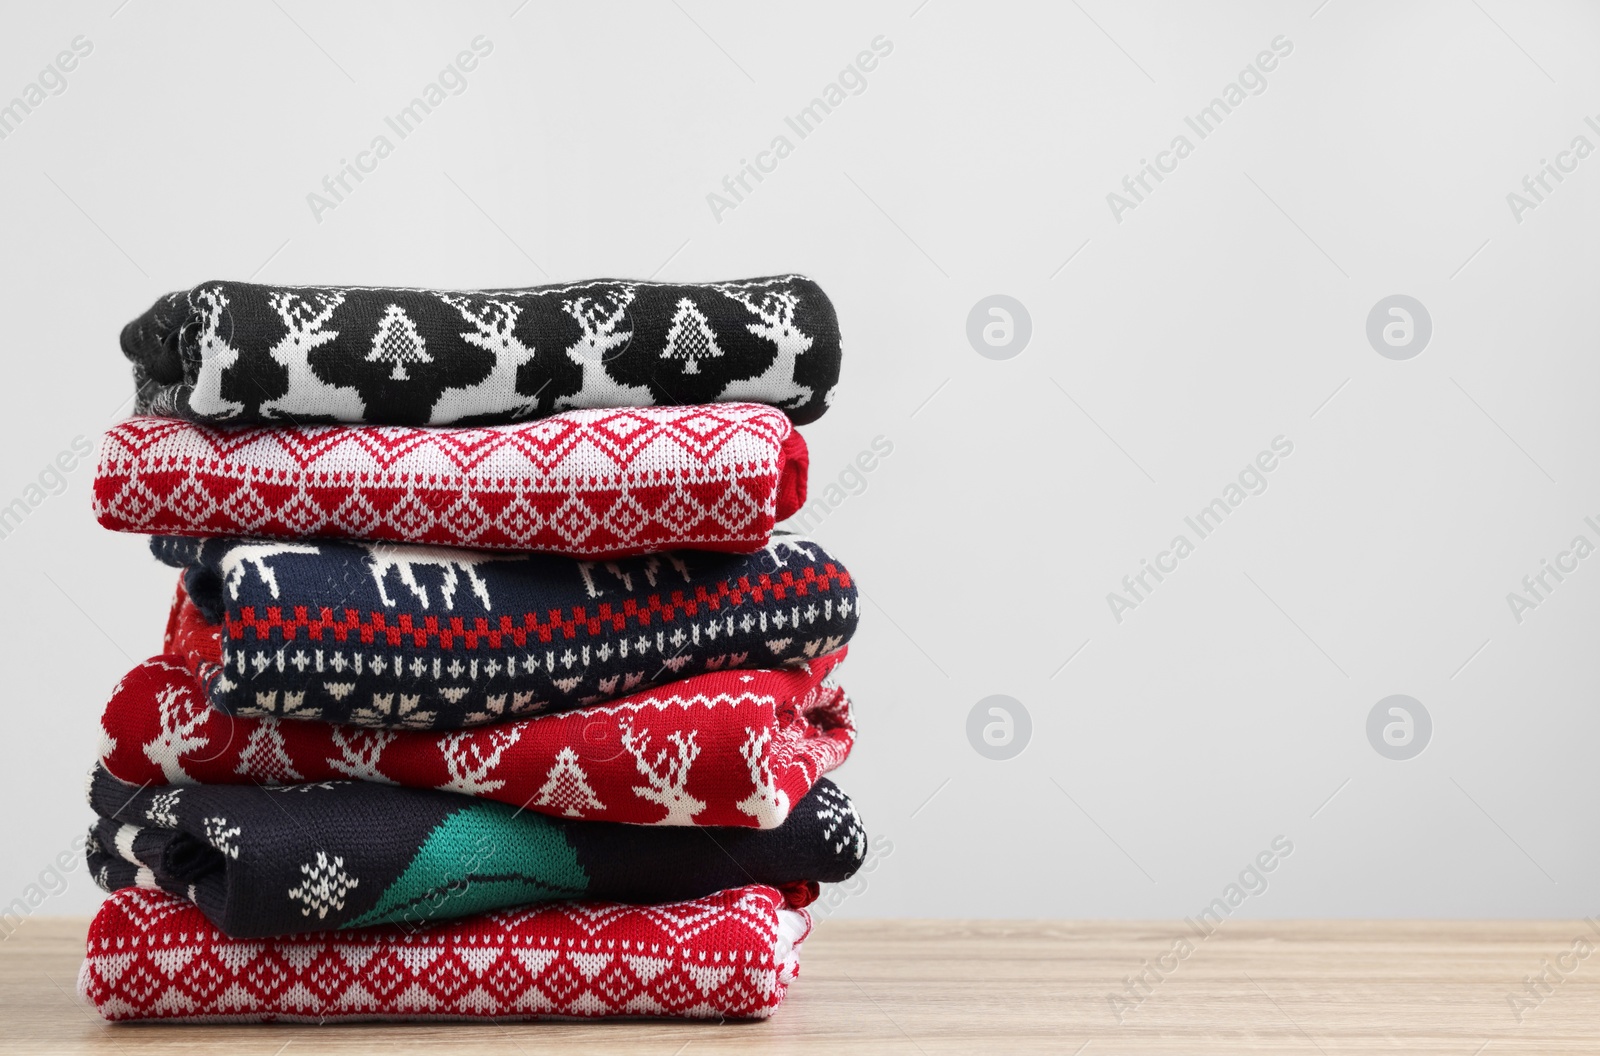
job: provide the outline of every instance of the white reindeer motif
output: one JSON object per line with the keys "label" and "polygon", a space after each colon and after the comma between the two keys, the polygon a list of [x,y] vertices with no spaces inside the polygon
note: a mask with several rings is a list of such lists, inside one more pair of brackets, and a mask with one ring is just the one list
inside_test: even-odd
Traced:
{"label": "white reindeer motif", "polygon": [[[656,587],[662,558],[666,559],[681,575],[686,583],[691,579],[686,564],[681,557],[669,552],[647,555],[642,571],[650,587]],[[577,566],[589,598],[597,598],[604,592],[602,587],[597,586],[592,572],[601,564],[594,561],[578,561]],[[633,574],[624,570],[619,562],[610,561],[603,564],[604,569],[620,581],[624,590],[631,593],[634,589]]]}
{"label": "white reindeer motif", "polygon": [[786,550],[790,555],[797,554],[808,560],[816,561],[815,542],[802,536],[774,534],[763,548],[763,553],[770,555],[775,569],[786,567],[787,560],[784,554]]}
{"label": "white reindeer motif", "polygon": [[498,766],[505,751],[519,740],[522,730],[516,726],[488,727],[488,746],[482,746],[473,742],[483,734],[479,731],[469,731],[447,735],[438,741],[450,778],[446,783],[438,787],[442,790],[459,792],[468,795],[483,796],[502,788],[506,782],[500,779],[489,779],[488,775]]}
{"label": "white reindeer motif", "polygon": [[635,287],[624,285],[616,292],[597,299],[581,296],[562,302],[562,307],[579,325],[583,335],[564,352],[582,370],[582,382],[578,393],[558,398],[554,410],[605,407],[624,407],[648,405],[655,402],[648,386],[618,382],[606,369],[605,356],[614,349],[625,345],[632,338],[632,329],[618,328],[627,318],[627,308],[636,295]]}
{"label": "white reindeer motif", "polygon": [[190,408],[201,415],[216,417],[232,417],[244,410],[244,405],[221,396],[222,374],[237,363],[241,353],[221,336],[222,321],[229,302],[221,290],[203,287],[195,295],[201,306],[202,317],[198,343],[202,367],[190,397]]}
{"label": "white reindeer motif", "polygon": [[267,558],[292,553],[316,555],[320,552],[318,546],[305,544],[263,542],[236,545],[230,548],[220,561],[219,566],[223,574],[223,581],[232,599],[239,600],[239,590],[247,570],[247,566],[253,566],[263,584],[269,588],[273,598],[279,597],[279,589],[274,570],[265,563]]}
{"label": "white reindeer motif", "polygon": [[690,731],[686,736],[679,731],[672,732],[667,739],[674,753],[670,761],[668,748],[656,752],[653,759],[646,759],[650,750],[648,730],[638,734],[628,720],[622,727],[621,745],[634,759],[639,772],[648,782],[648,786],[633,786],[633,792],[645,800],[659,804],[667,809],[666,816],[654,824],[692,826],[694,815],[706,806],[706,802],[688,794],[685,787],[690,769],[701,750],[695,742],[695,731]]}
{"label": "white reindeer motif", "polygon": [[469,581],[472,590],[487,611],[492,607],[486,583],[477,574],[475,566],[482,561],[497,559],[494,555],[452,548],[373,543],[368,545],[370,571],[384,604],[391,608],[396,604],[387,593],[385,579],[390,570],[397,570],[400,580],[425,609],[430,607],[428,591],[415,577],[416,566],[438,567],[443,571],[444,580],[439,592],[445,609],[453,609],[453,600],[459,580],[456,570],[460,569]]}
{"label": "white reindeer motif", "polygon": [[181,767],[181,759],[184,754],[207,746],[211,738],[198,734],[210,713],[209,705],[193,691],[182,686],[165,686],[157,694],[159,734],[143,745],[143,751],[147,759],[161,769],[167,784],[189,784],[194,782]]}
{"label": "white reindeer motif", "polygon": [[476,302],[465,296],[440,293],[440,299],[455,309],[474,330],[460,334],[463,341],[494,354],[494,362],[487,376],[478,382],[446,389],[432,408],[429,425],[446,425],[470,415],[505,411],[517,417],[530,415],[537,406],[532,397],[522,403],[508,405],[507,400],[517,398],[516,379],[519,368],[535,358],[535,349],[523,343],[514,333],[522,306],[503,300]]}
{"label": "white reindeer motif", "polygon": [[350,779],[376,783],[395,784],[393,780],[383,774],[377,767],[384,748],[398,735],[390,730],[347,727],[335,725],[331,727],[333,742],[340,752],[341,758],[327,757],[327,762],[334,770]]}
{"label": "white reindeer motif", "polygon": [[778,827],[787,816],[790,808],[790,801],[787,793],[778,788],[764,751],[772,737],[772,729],[764,728],[758,731],[746,726],[747,739],[739,750],[749,769],[753,790],[750,796],[736,804],[738,809],[754,818],[759,828],[768,829]]}
{"label": "white reindeer motif", "polygon": [[794,381],[794,374],[797,357],[811,348],[814,338],[798,330],[792,321],[799,297],[791,291],[765,291],[756,301],[739,286],[716,287],[726,295],[742,304],[761,319],[760,323],[746,324],[752,334],[772,340],[778,350],[773,362],[760,376],[732,380],[718,397],[718,401],[752,400],[792,409],[811,399],[814,390]]}
{"label": "white reindeer motif", "polygon": [[264,415],[329,417],[342,421],[360,421],[366,407],[356,388],[328,383],[316,375],[308,362],[311,351],[337,338],[340,331],[322,329],[345,299],[343,291],[314,292],[308,299],[293,291],[285,290],[271,293],[267,299],[288,330],[269,352],[270,356],[288,370],[288,389],[283,396],[263,403],[260,410]]}

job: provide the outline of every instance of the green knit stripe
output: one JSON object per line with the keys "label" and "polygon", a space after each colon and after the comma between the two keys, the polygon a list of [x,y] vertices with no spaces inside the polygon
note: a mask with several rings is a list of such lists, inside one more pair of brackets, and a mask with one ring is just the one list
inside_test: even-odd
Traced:
{"label": "green knit stripe", "polygon": [[343,926],[360,927],[386,923],[421,923],[429,920],[453,918],[516,905],[580,897],[587,892],[590,879],[559,827],[541,815],[521,811],[497,802],[477,801],[457,810],[435,827],[401,875],[369,911]]}

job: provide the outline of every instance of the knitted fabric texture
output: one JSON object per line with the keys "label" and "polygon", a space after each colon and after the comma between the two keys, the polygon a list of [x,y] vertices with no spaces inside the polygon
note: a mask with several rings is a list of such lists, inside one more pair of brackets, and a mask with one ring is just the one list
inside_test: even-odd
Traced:
{"label": "knitted fabric texture", "polygon": [[786,906],[782,893],[765,886],[744,886],[692,901],[645,907],[576,901],[481,915],[413,931],[390,927],[237,942],[216,928],[191,904],[156,890],[126,889],[105,900],[91,925],[77,989],[106,1020],[118,1021],[232,1022],[667,1017],[697,1019],[766,1018],[776,1010],[799,969],[799,949],[811,926],[808,913]]}
{"label": "knitted fabric texture", "polygon": [[302,718],[373,727],[454,729],[577,707],[707,671],[780,666],[836,651],[855,632],[858,596],[851,575],[817,543],[781,534],[753,556],[679,552],[598,564],[542,555],[506,555],[397,545],[281,544],[233,540],[156,539],[151,547],[160,559],[185,569],[183,581],[196,612],[179,603],[176,643],[167,650],[187,655],[214,705],[235,714]]}
{"label": "knitted fabric texture", "polygon": [[338,287],[285,288],[236,282],[211,282],[164,297],[122,332],[122,349],[134,365],[138,412],[216,422],[339,422],[412,425],[493,424],[542,417],[567,409],[748,401],[783,408],[798,423],[812,422],[825,411],[841,366],[839,332],[834,308],[814,281],[787,275],[732,282],[690,285],[608,280],[514,290],[464,291]]}
{"label": "knitted fabric texture", "polygon": [[219,928],[233,937],[258,937],[389,923],[416,924],[533,903],[584,897],[639,904],[692,899],[750,882],[773,885],[846,880],[865,858],[866,834],[849,799],[827,779],[821,779],[777,830],[670,828],[570,821],[458,794],[354,782],[326,782],[269,788],[234,785],[137,788],[97,767],[90,780],[89,803],[98,815],[85,852],[91,873],[105,890],[153,886],[194,901]]}
{"label": "knitted fabric texture", "polygon": [[751,553],[766,543],[774,525],[804,504],[807,456],[804,442],[781,412],[751,403],[700,407],[575,411],[537,422],[469,429],[436,429],[376,426],[217,427],[164,418],[134,417],[112,427],[105,436],[94,480],[94,506],[101,525],[114,530],[191,536],[244,535],[283,539],[346,538],[605,557],[681,548]]}
{"label": "knitted fabric texture", "polygon": [[817,661],[784,669],[704,674],[586,709],[448,734],[363,729],[316,723],[233,717],[209,707],[199,682],[178,656],[157,656],[136,667],[120,681],[102,717],[101,765],[116,778],[138,786],[245,784],[271,785],[350,779],[455,792],[508,803],[528,811],[584,820],[643,824],[776,828],[818,779],[847,759],[854,737],[849,700],[828,678],[844,650]]}

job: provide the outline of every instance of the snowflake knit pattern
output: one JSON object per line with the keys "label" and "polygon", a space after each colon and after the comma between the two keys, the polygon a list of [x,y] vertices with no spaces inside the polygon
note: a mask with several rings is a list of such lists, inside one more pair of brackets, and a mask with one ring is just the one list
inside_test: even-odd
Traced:
{"label": "snowflake knit pattern", "polygon": [[102,716],[101,764],[113,777],[136,786],[257,784],[267,786],[350,779],[461,793],[565,818],[638,824],[777,828],[820,777],[845,761],[855,739],[849,701],[829,677],[845,650],[817,660],[784,669],[708,673],[574,712],[506,722],[451,734],[380,730],[263,718],[234,717],[208,706],[202,686],[178,655],[157,656],[135,667],[120,681]]}
{"label": "snowflake knit pattern", "polygon": [[239,535],[284,539],[343,538],[610,557],[680,548],[752,553],[766,543],[776,522],[793,514],[804,502],[808,458],[804,441],[781,412],[751,403],[704,406],[574,411],[535,422],[478,428],[437,429],[384,426],[217,427],[160,417],[130,417],[106,431],[94,481],[94,504],[101,526],[118,531],[192,536]]}
{"label": "snowflake knit pattern", "polygon": [[455,729],[578,707],[707,671],[773,667],[825,656],[847,642],[857,626],[858,600],[851,574],[811,540],[779,534],[754,555],[671,552],[607,562],[380,544],[281,544],[249,540],[159,538],[151,544],[157,557],[182,569],[191,605],[179,598],[171,651],[187,655],[214,705],[233,714],[308,719],[371,727]]}
{"label": "snowflake knit pattern", "polygon": [[413,931],[390,927],[237,942],[216,928],[191,904],[158,891],[129,888],[106,899],[91,924],[77,990],[105,1019],[236,1022],[647,1017],[761,1019],[773,1015],[799,971],[799,950],[811,927],[807,912],[787,906],[782,892],[751,884],[692,901],[648,907],[577,901],[481,915]]}
{"label": "snowflake knit pattern", "polygon": [[845,881],[864,861],[867,837],[851,801],[827,779],[821,779],[777,829],[669,828],[571,820],[518,810],[507,804],[445,792],[345,781],[280,786],[204,785],[141,788],[119,781],[97,766],[90,779],[89,801],[99,817],[90,832],[86,854],[91,875],[108,892],[128,887],[158,888],[195,902],[215,925],[232,937],[259,937],[390,923],[411,925],[535,903],[582,898],[641,904],[685,900],[753,882],[776,886]]}
{"label": "snowflake knit pattern", "polygon": [[804,276],[788,275],[719,283],[683,285],[606,279],[525,289],[458,291],[348,287],[282,287],[216,280],[163,298],[122,331],[122,352],[133,361],[138,413],[229,423],[497,424],[547,416],[566,409],[638,407],[741,401],[781,407],[798,424],[813,422],[825,411],[840,370],[840,337],[835,310],[819,287]]}

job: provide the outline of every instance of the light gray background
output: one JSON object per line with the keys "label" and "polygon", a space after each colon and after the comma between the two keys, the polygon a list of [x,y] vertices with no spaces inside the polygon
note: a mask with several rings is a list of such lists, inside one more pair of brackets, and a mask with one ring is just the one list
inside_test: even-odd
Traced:
{"label": "light gray background", "polygon": [[[1519,626],[1505,596],[1600,515],[1595,416],[1596,156],[1517,222],[1505,196],[1586,128],[1600,108],[1600,13],[1581,2],[965,4],[944,1],[767,7],[690,0],[595,7],[519,1],[383,12],[286,0],[222,6],[109,0],[11,9],[0,37],[0,99],[10,98],[79,33],[95,50],[0,147],[0,329],[6,345],[0,505],[17,496],[57,452],[126,413],[131,384],[115,338],[158,294],[209,279],[455,286],[512,285],[613,274],[697,281],[801,269],[836,298],[847,350],[833,411],[806,431],[818,493],[880,434],[894,450],[814,531],[849,562],[870,600],[845,672],[859,710],[860,745],[839,779],[892,849],[835,912],[863,916],[1177,916],[1197,912],[1280,834],[1295,848],[1240,912],[1268,916],[1550,916],[1600,912],[1595,631],[1600,610],[1600,556],[1588,560]],[[0,768],[5,820],[0,902],[10,902],[89,821],[81,791],[105,697],[124,670],[157,650],[173,577],[133,538],[94,525],[85,466],[0,544],[7,699]],[[1295,453],[1120,626],[1105,598],[1280,433]],[[480,33],[494,52],[347,200],[316,222],[305,198]],[[1268,78],[1144,203],[1115,222],[1105,198],[1279,34],[1295,46]],[[716,219],[706,198],[881,33],[894,52],[738,207]],[[1434,320],[1431,344],[1407,362],[1380,357],[1364,336],[1369,308],[1396,292],[1420,299]],[[1017,358],[985,359],[966,340],[968,309],[995,292],[1027,305],[1034,335]],[[1433,741],[1411,761],[1386,760],[1367,741],[1368,710],[1402,692],[1430,710]],[[1021,700],[1034,728],[1020,756],[993,762],[967,742],[968,711],[993,693]],[[86,913],[99,896],[81,869],[39,912]]]}

